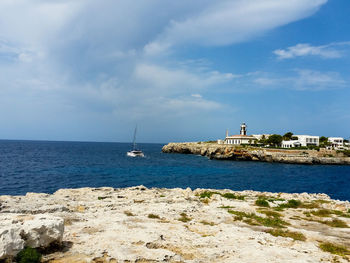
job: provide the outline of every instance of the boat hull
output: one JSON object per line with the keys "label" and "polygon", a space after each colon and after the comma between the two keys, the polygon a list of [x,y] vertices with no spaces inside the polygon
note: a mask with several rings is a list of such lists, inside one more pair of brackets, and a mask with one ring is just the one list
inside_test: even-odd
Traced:
{"label": "boat hull", "polygon": [[127,151],[127,156],[132,157],[144,157],[144,155],[142,151],[129,151],[128,153]]}

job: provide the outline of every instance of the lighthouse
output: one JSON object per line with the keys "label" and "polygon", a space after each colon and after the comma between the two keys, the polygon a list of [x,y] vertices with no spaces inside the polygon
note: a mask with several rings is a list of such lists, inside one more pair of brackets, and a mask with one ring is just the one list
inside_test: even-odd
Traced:
{"label": "lighthouse", "polygon": [[246,128],[247,127],[245,123],[242,123],[240,127],[240,135],[245,136],[247,135]]}

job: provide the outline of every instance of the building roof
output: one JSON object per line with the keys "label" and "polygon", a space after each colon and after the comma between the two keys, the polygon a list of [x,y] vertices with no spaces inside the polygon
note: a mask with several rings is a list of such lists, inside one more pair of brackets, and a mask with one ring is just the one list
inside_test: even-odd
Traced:
{"label": "building roof", "polygon": [[232,135],[230,136],[225,137],[228,138],[232,138],[239,139],[237,138],[244,139],[252,139],[256,140],[258,139],[253,136],[247,135]]}

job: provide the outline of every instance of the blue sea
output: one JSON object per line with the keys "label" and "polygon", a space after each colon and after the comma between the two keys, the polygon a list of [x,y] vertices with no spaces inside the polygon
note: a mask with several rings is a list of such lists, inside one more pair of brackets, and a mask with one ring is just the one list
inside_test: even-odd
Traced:
{"label": "blue sea", "polygon": [[255,162],[210,160],[201,156],[176,154],[166,154],[161,152],[162,144],[138,144],[147,157],[143,158],[132,158],[126,156],[126,152],[131,149],[131,144],[123,143],[66,142],[36,141],[10,141],[2,140],[0,144],[0,195],[22,195],[28,192],[37,192],[52,193],[61,188],[94,187],[108,186],[117,188],[143,185],[147,187],[186,188],[207,188],[280,192],[294,192],[325,193],[336,199],[345,200],[350,200],[350,166],[297,165]]}

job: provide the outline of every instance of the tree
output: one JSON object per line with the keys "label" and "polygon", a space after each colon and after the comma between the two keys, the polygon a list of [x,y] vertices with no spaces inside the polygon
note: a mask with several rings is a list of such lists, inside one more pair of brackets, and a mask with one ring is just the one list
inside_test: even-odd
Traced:
{"label": "tree", "polygon": [[331,146],[330,145],[332,144],[328,141],[328,137],[322,136],[321,136],[319,140],[319,143],[321,147]]}
{"label": "tree", "polygon": [[293,133],[291,132],[287,132],[287,133],[283,135],[283,140],[291,140],[291,139],[293,135]]}
{"label": "tree", "polygon": [[267,143],[274,146],[280,146],[281,142],[282,142],[283,138],[282,136],[277,134],[274,134],[268,137],[270,138],[267,139]]}
{"label": "tree", "polygon": [[324,136],[321,136],[319,140],[320,143],[323,144],[328,142],[328,138]]}
{"label": "tree", "polygon": [[262,135],[261,139],[257,142],[261,144],[263,145],[266,145],[267,144],[267,140],[265,136],[266,135]]}

